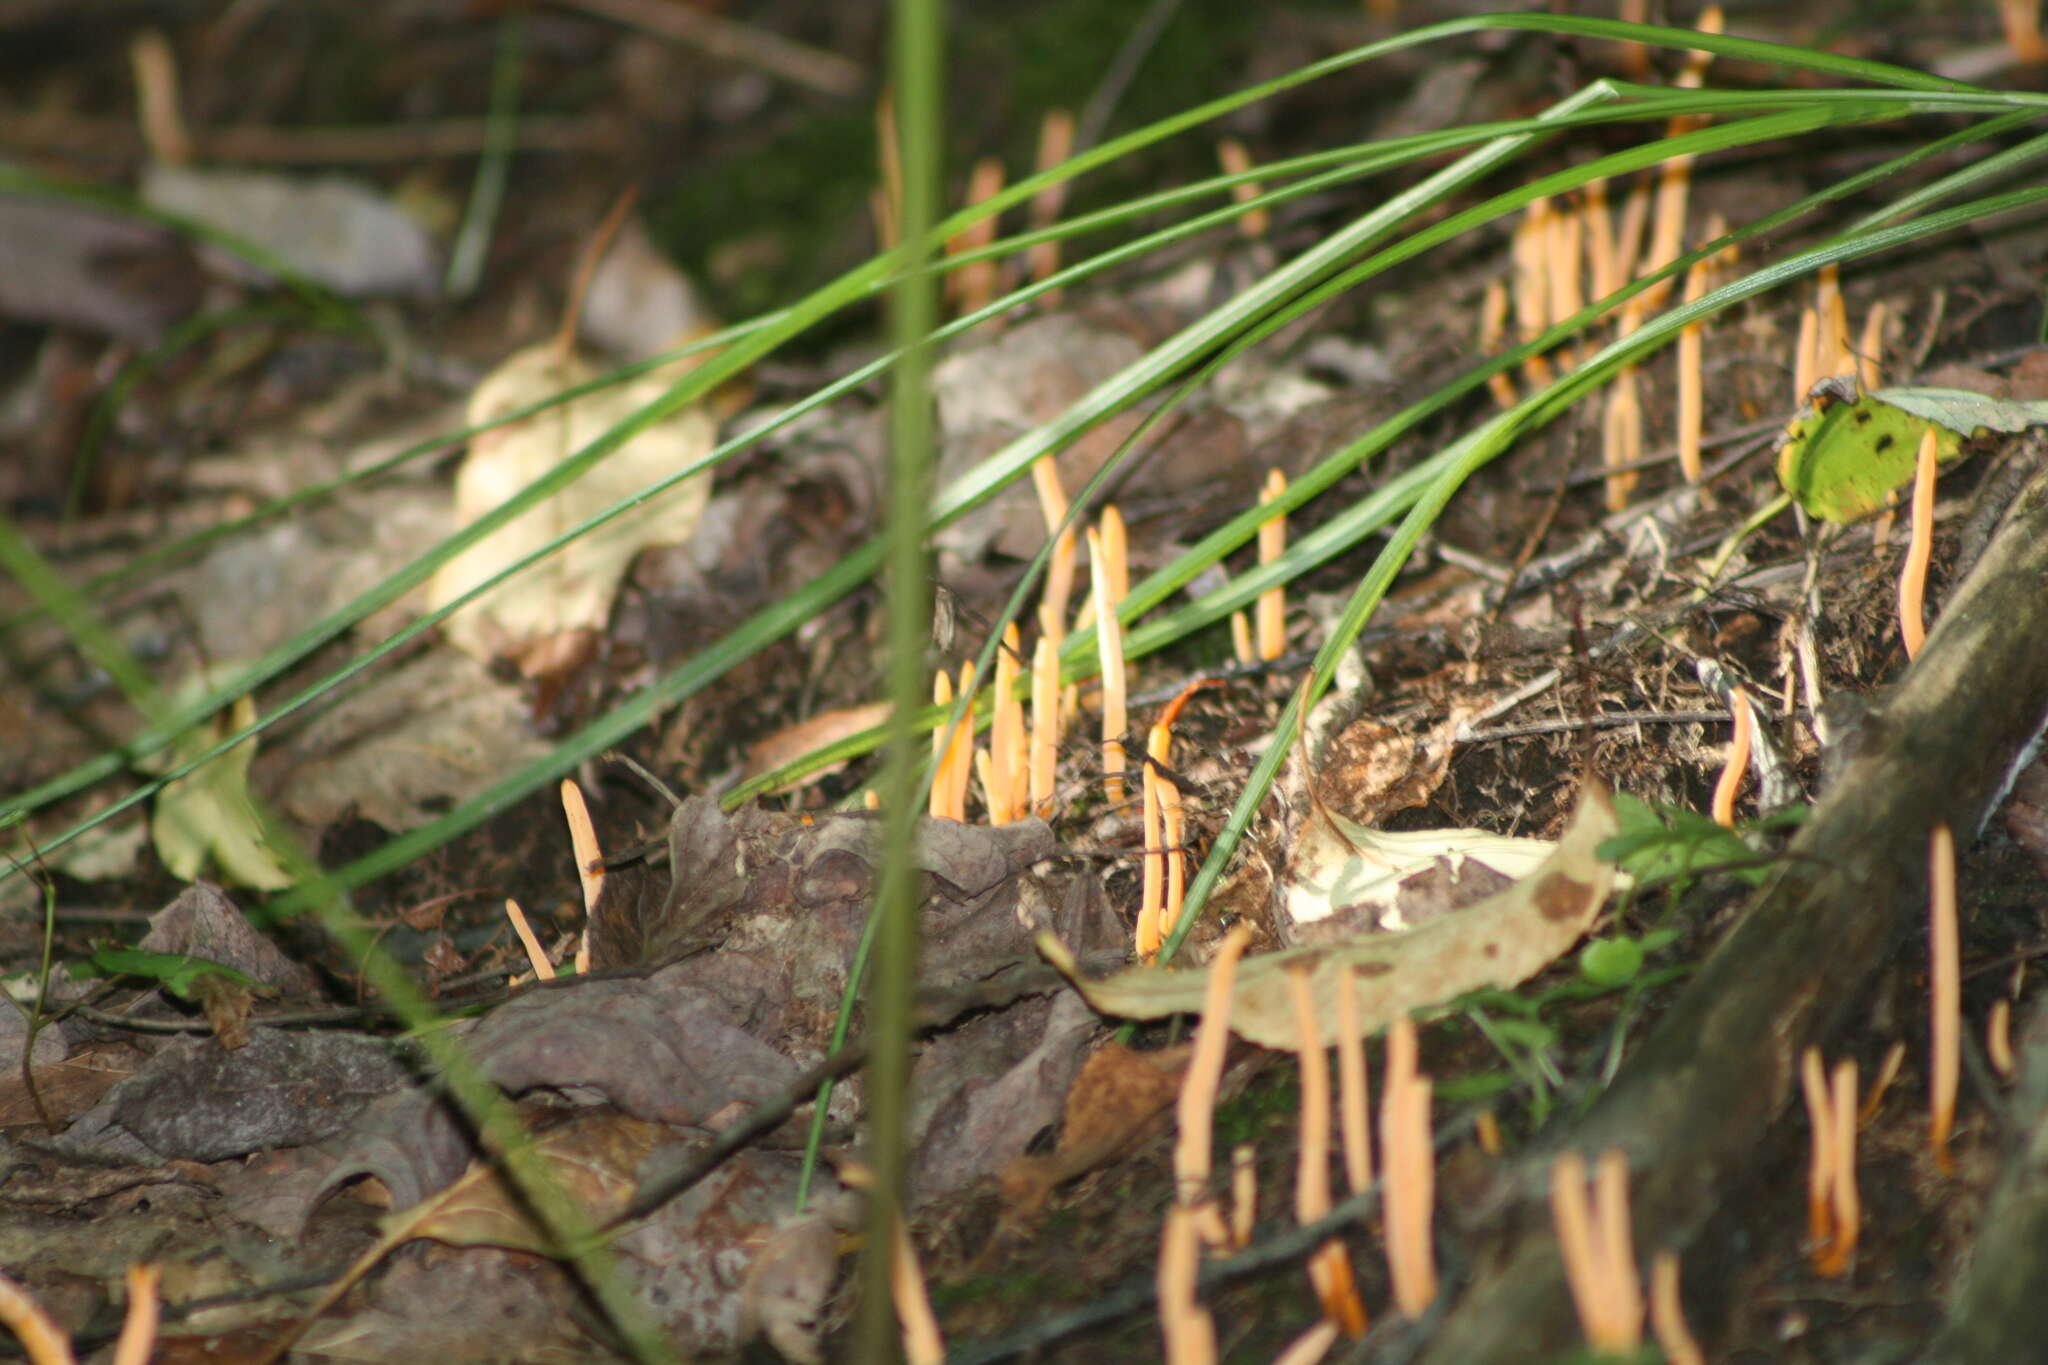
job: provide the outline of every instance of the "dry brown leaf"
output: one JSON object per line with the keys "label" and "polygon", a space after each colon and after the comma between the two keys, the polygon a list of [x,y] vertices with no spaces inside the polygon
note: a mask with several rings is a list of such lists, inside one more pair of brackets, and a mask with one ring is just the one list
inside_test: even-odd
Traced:
{"label": "dry brown leaf", "polygon": [[1333,738],[1323,751],[1315,780],[1322,798],[1364,824],[1374,824],[1394,812],[1425,805],[1445,780],[1456,745],[1456,736],[1473,711],[1461,705],[1419,735],[1368,717],[1356,720]]}
{"label": "dry brown leaf", "polygon": [[26,1077],[17,1065],[0,1078],[0,1129],[41,1124],[44,1113],[60,1128],[76,1115],[92,1107],[111,1087],[134,1072],[138,1053],[127,1044],[96,1044],[60,1061],[36,1064]]}
{"label": "dry brown leaf", "polygon": [[[526,651],[537,642],[570,632],[603,630],[617,587],[640,550],[689,538],[711,490],[709,472],[683,481],[584,536],[466,606],[442,624],[445,636],[461,650],[483,660]],[[442,566],[428,587],[429,606],[440,608],[581,521],[700,460],[713,446],[716,423],[700,409],[692,406],[669,416],[607,455],[575,481]],[[454,511],[459,525],[471,524],[662,394],[677,377],[666,368],[595,392],[517,422],[484,431],[474,439],[457,479]],[[598,376],[593,368],[547,344],[515,353],[476,388],[466,416],[470,425],[483,425]]]}
{"label": "dry brown leaf", "polygon": [[[1239,968],[1230,1022],[1233,1030],[1252,1042],[1276,1050],[1295,1050],[1299,1037],[1285,978],[1290,965],[1310,963],[1310,983],[1322,1037],[1336,1035],[1335,985],[1341,971],[1355,972],[1358,991],[1357,1027],[1369,1035],[1397,1016],[1483,987],[1510,988],[1536,973],[1578,941],[1597,915],[1614,880],[1614,869],[1596,856],[1598,846],[1618,831],[1613,806],[1603,785],[1589,783],[1571,825],[1553,853],[1524,880],[1465,909],[1404,933],[1370,935],[1344,944],[1291,949],[1249,958]],[[1139,967],[1093,981],[1079,975],[1076,959],[1054,935],[1039,934],[1040,951],[1072,980],[1096,1009],[1118,1017],[1153,1018],[1200,1009],[1205,972]]]}
{"label": "dry brown leaf", "polygon": [[[667,1127],[607,1110],[581,1115],[534,1139],[534,1153],[562,1195],[593,1221],[601,1222],[626,1206],[636,1187],[635,1172],[645,1157],[672,1134]],[[506,1186],[494,1163],[475,1163],[451,1186],[412,1208],[393,1213],[380,1221],[390,1245],[424,1237],[454,1245],[483,1245],[555,1255],[553,1243],[531,1220],[525,1201]]]}
{"label": "dry brown leaf", "polygon": [[[749,781],[830,744],[886,722],[890,709],[887,703],[872,703],[826,711],[780,730],[749,746],[743,780]],[[843,761],[761,794],[767,796],[800,789],[846,766]]]}
{"label": "dry brown leaf", "polygon": [[[266,1365],[282,1356],[309,1325],[327,1311],[388,1254],[406,1242],[426,1238],[458,1246],[486,1246],[554,1255],[559,1251],[545,1232],[534,1225],[523,1198],[508,1188],[493,1163],[476,1162],[448,1187],[415,1205],[380,1219],[381,1236],[321,1297],[301,1321],[264,1351],[256,1365]],[[634,1190],[637,1167],[671,1132],[663,1126],[607,1110],[582,1114],[534,1139],[532,1156],[561,1195],[595,1224],[624,1209]]]}
{"label": "dry brown leaf", "polygon": [[1173,1104],[1192,1049],[1187,1045],[1142,1053],[1109,1040],[1088,1057],[1067,1096],[1058,1145],[1053,1155],[1016,1157],[999,1172],[1007,1219],[1028,1221],[1037,1215],[1054,1188],[1117,1155],[1155,1118]]}

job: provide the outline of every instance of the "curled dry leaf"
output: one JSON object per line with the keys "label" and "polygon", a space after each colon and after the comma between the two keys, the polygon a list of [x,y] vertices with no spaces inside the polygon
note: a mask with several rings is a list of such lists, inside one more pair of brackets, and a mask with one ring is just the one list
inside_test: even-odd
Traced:
{"label": "curled dry leaf", "polygon": [[1283,890],[1283,931],[1296,943],[1347,940],[1362,932],[1412,930],[1500,891],[1534,871],[1555,850],[1552,841],[1494,835],[1481,830],[1451,829],[1395,832],[1375,831],[1317,804],[1297,830]]}
{"label": "curled dry leaf", "polygon": [[[479,659],[547,651],[547,643],[569,632],[602,630],[616,589],[642,548],[687,540],[701,514],[711,486],[708,472],[677,484],[564,547],[511,582],[499,585],[443,622],[444,633],[458,648]],[[598,462],[581,477],[442,566],[429,585],[429,606],[441,607],[585,519],[696,462],[711,450],[716,424],[704,411],[690,406],[659,421]],[[676,380],[676,371],[664,368],[477,435],[457,477],[455,507],[458,524],[472,523],[659,397]],[[481,383],[472,396],[466,421],[479,426],[598,377],[595,369],[549,344],[517,352]]]}
{"label": "curled dry leaf", "polygon": [[[1572,946],[1591,925],[1614,882],[1615,870],[1596,856],[1598,846],[1619,827],[1606,788],[1593,782],[1586,787],[1572,824],[1554,850],[1528,877],[1480,902],[1402,934],[1373,934],[1344,944],[1291,949],[1249,958],[1239,968],[1231,1016],[1231,1028],[1253,1043],[1276,1050],[1295,1050],[1299,1036],[1288,992],[1287,968],[1307,962],[1320,1034],[1330,1038],[1336,1032],[1336,984],[1341,972],[1354,971],[1358,990],[1357,1028],[1369,1035],[1395,1017],[1480,988],[1509,988],[1533,975]],[[1100,1012],[1121,1017],[1150,1018],[1199,1010],[1206,976],[1202,971],[1137,967],[1100,980],[1080,977],[1073,954],[1052,934],[1039,934],[1038,946]]]}

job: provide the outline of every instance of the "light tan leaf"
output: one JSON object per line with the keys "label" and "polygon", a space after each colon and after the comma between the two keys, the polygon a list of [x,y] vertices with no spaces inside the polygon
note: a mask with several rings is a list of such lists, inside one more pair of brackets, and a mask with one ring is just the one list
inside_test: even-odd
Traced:
{"label": "light tan leaf", "polygon": [[[1597,915],[1614,880],[1614,870],[1595,856],[1598,845],[1618,832],[1617,820],[1604,785],[1588,784],[1572,824],[1554,851],[1528,877],[1483,901],[1402,934],[1374,934],[1343,944],[1290,949],[1246,959],[1239,967],[1230,1022],[1232,1029],[1252,1042],[1277,1050],[1293,1050],[1299,1042],[1285,975],[1291,965],[1307,963],[1321,1036],[1336,1036],[1335,984],[1341,971],[1356,973],[1359,1029],[1368,1035],[1396,1017],[1484,987],[1509,988],[1533,975],[1576,943]],[[1137,968],[1095,980],[1080,977],[1075,958],[1055,936],[1041,933],[1038,946],[1100,1012],[1121,1017],[1152,1018],[1199,1010],[1206,974],[1200,970]]]}
{"label": "light tan leaf", "polygon": [[[603,629],[617,588],[637,553],[651,545],[681,543],[694,530],[710,491],[709,472],[681,482],[589,533],[467,606],[443,624],[447,638],[465,652],[484,660],[521,651],[533,642],[565,632]],[[696,462],[713,447],[716,423],[695,406],[674,413],[613,451],[572,483],[442,566],[429,585],[428,602],[438,609],[583,520]],[[473,522],[665,392],[676,375],[663,369],[477,435],[457,477],[455,511],[458,525]],[[470,400],[468,422],[479,426],[597,377],[595,369],[547,344],[515,353],[479,385]]]}

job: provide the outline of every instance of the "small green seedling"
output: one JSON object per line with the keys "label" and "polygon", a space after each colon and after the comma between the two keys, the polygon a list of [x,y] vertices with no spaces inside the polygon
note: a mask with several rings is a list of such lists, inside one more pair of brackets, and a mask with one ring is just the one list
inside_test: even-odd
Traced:
{"label": "small green seedling", "polygon": [[1638,980],[1649,955],[1671,946],[1677,939],[1676,931],[1658,928],[1638,937],[1623,936],[1589,940],[1579,952],[1579,972],[1584,981],[1604,992],[1622,988]]}
{"label": "small green seedling", "polygon": [[170,992],[186,1000],[199,1000],[208,979],[261,992],[267,989],[254,979],[237,970],[210,960],[186,955],[162,953],[132,948],[100,947],[84,962],[71,965],[73,976],[138,977],[154,981]]}
{"label": "small green seedling", "polygon": [[[1705,815],[1681,807],[1650,803],[1626,793],[1615,793],[1614,802],[1621,832],[1601,844],[1597,855],[1630,875],[1639,884],[1677,879],[1724,864],[1754,863],[1757,854],[1736,831],[1723,827]],[[1797,805],[1775,813],[1751,828],[1777,828],[1803,819],[1806,808]],[[1729,873],[1754,885],[1763,882],[1769,869],[1752,865],[1727,868]]]}

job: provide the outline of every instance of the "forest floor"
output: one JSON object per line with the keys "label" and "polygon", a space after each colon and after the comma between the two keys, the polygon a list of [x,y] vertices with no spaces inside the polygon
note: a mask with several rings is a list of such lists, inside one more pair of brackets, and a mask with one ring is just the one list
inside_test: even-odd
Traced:
{"label": "forest floor", "polygon": [[[1688,991],[1905,673],[1897,587],[1907,517],[1811,525],[1780,513],[1713,578],[1707,565],[1776,491],[1805,287],[1762,297],[1705,329],[1707,477],[1679,477],[1672,431],[1678,382],[1667,354],[1639,374],[1648,447],[1615,507],[1600,465],[1603,412],[1585,403],[1484,470],[1454,500],[1359,643],[1316,747],[1266,808],[1180,961],[1207,963],[1224,928],[1249,925],[1253,952],[1322,941],[1290,902],[1325,807],[1379,831],[1446,831],[1441,872],[1486,835],[1555,840],[1591,791],[1590,778],[1625,801],[1623,828],[1659,817],[1707,868],[1616,895],[1592,936],[1642,959],[1620,971],[1574,948],[1517,990],[1473,991],[1425,1013],[1419,1065],[1435,1083],[1437,1224],[1445,1291],[1430,1328],[1547,1218],[1525,1158],[1549,1152]],[[65,262],[24,254],[61,282],[32,310],[1,281],[0,499],[26,538],[74,585],[437,434],[460,430],[471,391],[558,326],[578,255],[625,184],[638,183],[640,234],[583,334],[630,359],[713,317],[747,317],[861,261],[883,14],[773,2],[745,15],[824,52],[864,54],[850,74],[732,61],[600,17],[583,4],[530,14],[525,127],[478,289],[449,296],[435,271],[364,307],[374,334],[320,329],[254,284],[142,224],[20,223],[0,198],[0,262],[57,240],[107,243]],[[248,888],[193,889],[132,813],[0,887],[0,970],[31,999],[47,950],[60,1018],[0,1012],[0,1260],[85,1351],[117,1327],[131,1263],[163,1266],[163,1359],[251,1359],[404,1210],[462,1177],[472,1147],[345,946],[307,921],[253,922]],[[691,1151],[749,1109],[798,1092],[829,1041],[870,889],[873,822],[830,814],[875,778],[869,759],[718,814],[708,801],[679,810],[626,765],[595,758],[576,769],[613,855],[654,842],[668,857],[627,861],[589,931],[599,980],[575,988],[508,985],[528,961],[501,908],[511,899],[558,955],[584,922],[583,889],[553,784],[355,890],[351,905],[540,1129],[579,1199],[616,1208],[681,1136]],[[952,1359],[1154,1359],[1185,1015],[1122,1032],[1036,977],[1004,992],[1049,923],[1078,947],[1125,961],[1144,876],[1137,793],[1114,799],[1089,732],[1097,693],[1062,742],[1051,817],[927,836],[926,1003],[945,1020],[923,1045],[910,1229]],[[1823,1275],[1808,1241],[1809,1124],[1790,1070],[1756,1070],[1774,1116],[1710,1223],[1672,1231],[1707,1358],[1728,1362],[1909,1359],[1942,1322],[2007,1152],[2019,1142],[2010,1081],[1977,1041],[2009,1009],[2019,1038],[2040,1002],[2030,964],[2048,942],[2048,763],[2019,771],[1976,839],[1960,840],[1962,1014],[1971,1061],[1956,1131],[1940,1161],[1928,1145],[1927,939],[1918,887],[1871,902],[1889,918],[1852,995],[1828,1002],[1827,1057],[1896,1072],[1859,1124],[1863,1235],[1852,1266]],[[696,538],[639,554],[611,610],[563,665],[493,668],[431,633],[263,737],[247,789],[330,870],[430,823],[865,543],[881,527],[885,416],[874,385],[722,466]],[[474,15],[310,3],[185,13],[165,32],[202,158],[297,177],[344,163],[412,213],[458,218],[501,30]],[[1222,373],[1116,488],[1133,578],[1248,507],[1271,469],[1294,476],[1477,358],[1485,283],[1511,273],[1506,233],[1472,235],[1332,304]],[[276,646],[453,528],[458,443],[150,569],[96,600],[118,638],[165,686]],[[820,1175],[822,1222],[790,1219],[808,1105],[655,1219],[620,1259],[667,1330],[703,1353],[775,1358],[746,1328],[847,1359],[855,1279],[832,1270],[858,1175],[858,1076],[825,1117],[836,1176]],[[939,379],[943,468],[959,470],[1358,210],[1343,192],[1302,202],[1257,237],[1206,237],[1174,260],[1107,277],[951,346]],[[583,1289],[518,1236],[476,1230],[476,1206],[435,1209],[300,1345],[302,1358],[602,1359],[616,1346]],[[1880,306],[1884,382],[1964,388],[2019,402],[2048,397],[2042,282],[2048,238],[2031,220],[1918,247],[1843,278],[1858,330]],[[881,597],[862,588],[678,704],[661,707],[616,747],[685,797],[719,796],[820,716],[843,731],[871,724],[881,678]],[[1241,663],[1223,625],[1132,662],[1132,743],[1179,698],[1170,768],[1185,805],[1184,848],[1209,849],[1270,733],[1369,560],[1369,545],[1290,584],[1284,648]],[[1277,158],[1347,139],[1529,113],[1607,60],[1534,34],[1430,50],[1294,93],[1222,130]],[[1296,1057],[1236,1042],[1215,1113],[1216,1152],[1245,1149],[1258,1180],[1250,1249],[1206,1289],[1222,1359],[1271,1360],[1314,1324],[1292,1192],[1303,1099]],[[2,22],[0,157],[73,179],[132,186],[162,130],[138,133],[128,54],[53,5]],[[1029,163],[1038,111],[1084,105],[1144,6],[1023,6],[1014,34],[962,14],[954,154]],[[114,751],[141,723],[106,671],[44,623],[8,630],[0,712],[9,795]],[[1368,40],[1380,32],[1354,5],[1271,12],[1257,27],[1187,6],[1160,37],[1117,127]],[[953,670],[980,647],[1044,530],[1027,488],[945,540],[934,569],[953,628],[936,633],[932,663]],[[2033,433],[1984,440],[1944,468],[1927,598],[1931,621],[1983,554],[2043,449]],[[1823,157],[1764,154],[1701,168],[1695,211],[1743,221],[1893,152],[1845,134]],[[757,369],[714,405],[739,430],[873,356],[879,315],[868,311]],[[1971,69],[1970,80],[2039,81],[1998,65],[1988,15],[1932,16],[1857,53],[1930,69]],[[1375,1327],[1331,1358],[1417,1359],[1427,1342],[1392,1306],[1377,1215],[1338,1232]],[[102,961],[98,979],[63,970],[111,947],[227,961],[268,988],[199,1004]],[[1408,435],[1296,515],[1296,539],[1469,428],[1482,394]],[[420,610],[415,594],[312,652],[262,693],[271,705],[381,639]],[[1703,815],[1730,754],[1733,705],[1754,705],[1757,774],[1740,789],[1734,835]],[[119,775],[40,809],[15,831],[17,857],[128,789]],[[1103,195],[1211,172],[1168,157],[1115,170]],[[676,298],[679,258],[697,314],[635,319],[634,302]],[[1400,923],[1455,913],[1478,892],[1416,898]],[[377,130],[340,156],[314,125]],[[1775,39],[1849,42],[1817,18]],[[0,583],[9,620],[32,603],[21,581]]]}

